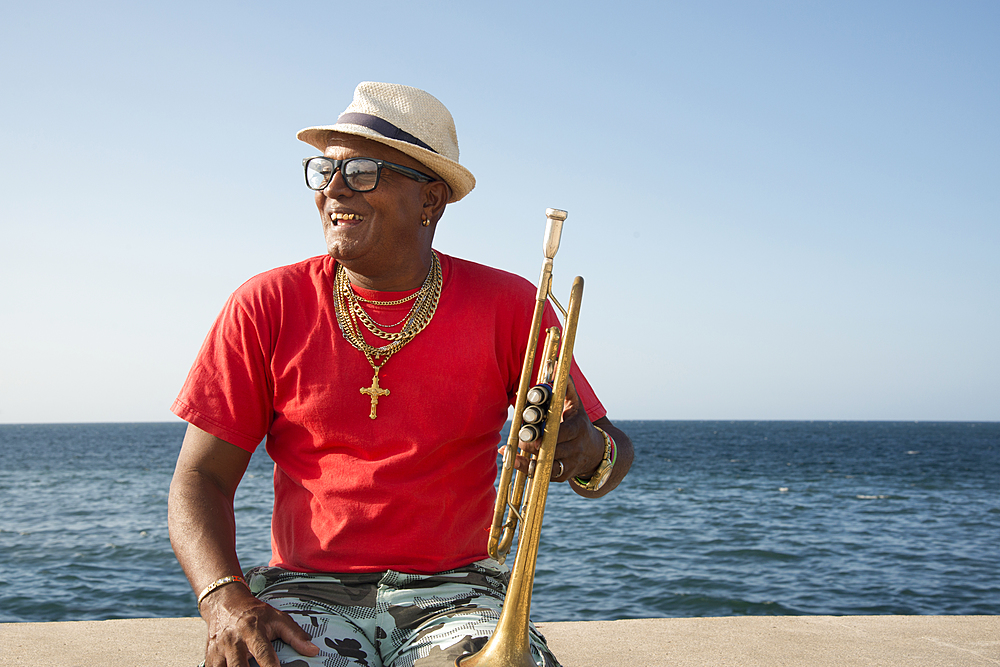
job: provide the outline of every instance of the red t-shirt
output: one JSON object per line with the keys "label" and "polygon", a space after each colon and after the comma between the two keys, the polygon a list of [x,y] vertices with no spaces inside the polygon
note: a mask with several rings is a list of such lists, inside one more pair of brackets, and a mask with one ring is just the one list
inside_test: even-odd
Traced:
{"label": "red t-shirt", "polygon": [[[391,357],[379,373],[380,386],[391,393],[378,399],[376,419],[370,419],[371,399],[359,390],[371,386],[374,372],[365,356],[345,339],[338,327],[332,296],[335,260],[322,256],[254,276],[231,296],[208,336],[172,409],[183,420],[250,452],[266,437],[266,449],[275,463],[271,565],[298,571],[329,572],[440,572],[484,558],[495,493],[496,447],[516,392],[537,289],[519,276],[440,254],[444,283],[437,311],[427,327]],[[605,410],[574,362],[572,375],[591,422],[605,415]],[[368,310],[380,324],[392,324],[405,315],[411,303]],[[390,301],[401,295],[356,289],[365,298]],[[385,343],[369,336],[370,344]]]}

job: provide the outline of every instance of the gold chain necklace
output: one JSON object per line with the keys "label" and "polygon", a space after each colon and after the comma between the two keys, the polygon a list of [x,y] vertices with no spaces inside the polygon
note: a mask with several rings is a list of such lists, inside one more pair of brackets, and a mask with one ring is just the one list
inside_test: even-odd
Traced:
{"label": "gold chain necklace", "polygon": [[[379,371],[388,361],[390,357],[423,330],[430,322],[436,310],[443,285],[441,266],[436,254],[432,252],[432,266],[421,288],[412,295],[394,302],[365,301],[381,305],[397,305],[413,298],[414,303],[408,314],[403,327],[399,333],[390,333],[381,330],[360,305],[361,298],[354,291],[342,265],[338,263],[336,267],[333,294],[337,321],[346,340],[365,355],[374,371],[371,387],[360,387],[360,393],[368,395],[371,400],[370,418],[375,420],[378,400],[380,396],[388,396],[390,392],[379,385]],[[386,345],[375,347],[365,341],[359,325],[359,320],[372,334],[390,342]],[[375,363],[379,357],[381,362]]]}
{"label": "gold chain necklace", "polygon": [[[370,331],[377,336],[386,340],[394,340],[398,334],[392,334],[382,330],[396,327],[409,319],[414,312],[419,302],[418,300],[414,299],[414,303],[403,318],[397,322],[393,324],[384,325],[377,323],[361,305],[362,297],[358,296],[348,284],[346,288],[353,297],[350,304],[352,317],[355,321],[360,320],[365,326]],[[399,305],[395,302],[375,302],[380,305]],[[412,296],[415,297],[420,294],[419,290]],[[346,298],[351,299],[350,295],[345,294]],[[400,303],[405,303],[405,301],[400,301]],[[368,304],[373,302],[366,301]]]}
{"label": "gold chain necklace", "polygon": [[418,296],[419,290],[406,297],[391,301],[369,300],[359,295],[355,294],[355,298],[359,301],[373,305],[384,306],[389,306],[398,305],[414,299]]}
{"label": "gold chain necklace", "polygon": [[[357,349],[377,357],[396,351],[423,329],[429,322],[436,309],[441,287],[441,269],[436,255],[432,255],[432,266],[421,288],[415,294],[415,302],[408,315],[408,321],[401,331],[394,333],[382,331],[357,301],[358,297],[347,278],[346,273],[338,263],[334,288],[335,303],[338,321],[345,336]],[[393,342],[380,348],[368,345],[361,334],[358,325],[359,319],[375,336]]]}
{"label": "gold chain necklace", "polygon": [[[380,337],[384,338],[387,333],[382,329],[391,329],[399,326],[409,319],[414,311],[415,303],[400,320],[392,324],[383,324],[376,322],[368,312],[364,310],[360,303],[364,299],[356,294],[359,302],[352,304],[352,309],[369,331]],[[367,304],[372,302],[364,301]]]}

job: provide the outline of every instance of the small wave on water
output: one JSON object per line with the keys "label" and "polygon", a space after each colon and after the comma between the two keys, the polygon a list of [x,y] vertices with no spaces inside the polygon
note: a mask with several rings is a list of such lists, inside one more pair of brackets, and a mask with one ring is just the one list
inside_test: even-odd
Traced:
{"label": "small wave on water", "polygon": [[[544,621],[739,615],[850,614],[1000,614],[1000,582],[996,576],[996,539],[1000,531],[1000,424],[745,422],[622,422],[636,444],[636,464],[623,486],[599,501],[582,499],[563,484],[550,490],[532,604],[533,619]],[[0,573],[0,622],[196,616],[193,595],[171,551],[166,525],[166,495],[185,425],[145,424],[0,426],[0,550],[6,567]],[[238,549],[244,568],[265,562],[269,556],[271,464],[262,449],[255,456],[237,495]]]}

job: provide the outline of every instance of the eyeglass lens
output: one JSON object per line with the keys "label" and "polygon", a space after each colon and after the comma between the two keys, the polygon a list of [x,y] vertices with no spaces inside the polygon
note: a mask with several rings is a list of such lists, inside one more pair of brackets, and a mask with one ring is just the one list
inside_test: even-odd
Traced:
{"label": "eyeglass lens", "polygon": [[[378,183],[379,173],[379,166],[374,160],[363,158],[348,159],[341,165],[342,175],[349,188],[359,192],[366,192],[374,189]],[[307,184],[311,189],[321,190],[328,186],[335,172],[334,164],[329,158],[311,158],[307,163],[305,171]]]}

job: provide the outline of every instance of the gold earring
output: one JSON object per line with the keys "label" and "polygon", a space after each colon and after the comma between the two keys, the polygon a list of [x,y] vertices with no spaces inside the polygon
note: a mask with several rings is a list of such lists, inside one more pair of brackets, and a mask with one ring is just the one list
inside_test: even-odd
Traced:
{"label": "gold earring", "polygon": [[421,222],[421,226],[428,227],[430,224],[430,219],[425,216],[424,216]]}

